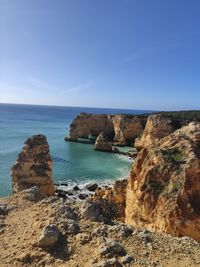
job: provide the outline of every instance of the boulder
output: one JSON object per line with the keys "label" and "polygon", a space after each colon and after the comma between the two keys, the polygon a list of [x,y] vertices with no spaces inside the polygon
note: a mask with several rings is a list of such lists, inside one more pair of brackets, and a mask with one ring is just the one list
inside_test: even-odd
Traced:
{"label": "boulder", "polygon": [[116,213],[116,207],[115,203],[112,202],[107,199],[98,199],[94,200],[94,199],[90,202],[86,202],[84,208],[83,206],[82,213],[83,217],[92,221],[101,222],[108,224],[112,223],[113,220]]}
{"label": "boulder", "polygon": [[106,134],[102,132],[102,133],[99,134],[96,140],[95,145],[95,150],[103,151],[112,152],[112,143],[106,135]]}
{"label": "boulder", "polygon": [[89,196],[86,194],[82,193],[78,195],[79,199],[83,200],[87,198]]}
{"label": "boulder", "polygon": [[13,192],[16,192],[31,188],[31,187],[36,186],[40,189],[41,192],[47,196],[51,196],[54,195],[54,186],[52,178],[52,161],[50,156],[49,147],[47,139],[44,135],[34,135],[26,141],[24,146],[22,152],[19,153],[17,160],[15,164],[11,169],[12,183]]}
{"label": "boulder", "polygon": [[107,239],[106,237],[105,242],[104,242],[100,245],[99,252],[99,253],[101,256],[105,256],[105,255],[109,257],[116,256],[124,256],[126,255],[126,251],[119,242],[108,238]]}
{"label": "boulder", "polygon": [[126,223],[138,227],[161,231],[177,236],[188,236],[200,241],[200,150],[200,122],[193,122],[179,129],[157,142],[155,146],[144,148],[140,151],[132,166],[131,174],[129,178],[126,193],[126,214],[125,219]]}
{"label": "boulder", "polygon": [[98,184],[96,183],[90,183],[92,184],[88,184],[86,187],[87,190],[93,192],[98,188]]}
{"label": "boulder", "polygon": [[45,228],[42,233],[38,241],[38,246],[41,247],[51,247],[55,245],[59,240],[60,236],[61,235],[59,230],[58,229],[55,225],[51,224],[46,227]]}

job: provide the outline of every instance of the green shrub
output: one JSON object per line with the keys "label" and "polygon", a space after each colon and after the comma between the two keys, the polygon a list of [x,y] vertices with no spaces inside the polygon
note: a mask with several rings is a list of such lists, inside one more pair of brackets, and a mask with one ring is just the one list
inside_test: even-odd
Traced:
{"label": "green shrub", "polygon": [[175,148],[171,149],[167,149],[161,150],[162,153],[165,159],[169,162],[181,163],[183,161],[183,157],[184,157],[182,153],[182,152]]}

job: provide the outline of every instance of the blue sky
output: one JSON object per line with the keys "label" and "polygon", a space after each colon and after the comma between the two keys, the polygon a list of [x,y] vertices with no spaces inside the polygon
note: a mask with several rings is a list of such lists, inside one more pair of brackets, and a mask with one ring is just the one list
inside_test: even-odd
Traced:
{"label": "blue sky", "polygon": [[200,109],[200,0],[194,0],[120,0],[24,0],[0,0],[0,102],[77,106],[164,110],[193,109]]}

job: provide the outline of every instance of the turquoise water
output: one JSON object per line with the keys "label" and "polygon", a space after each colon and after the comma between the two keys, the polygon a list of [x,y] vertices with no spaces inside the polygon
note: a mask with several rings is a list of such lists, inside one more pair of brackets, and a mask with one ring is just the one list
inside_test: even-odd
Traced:
{"label": "turquoise water", "polygon": [[10,168],[15,163],[18,154],[22,148],[26,139],[32,135],[41,133],[47,136],[53,161],[53,175],[54,181],[65,181],[75,183],[84,183],[90,181],[102,181],[119,179],[128,175],[131,163],[127,158],[114,154],[94,151],[92,145],[68,142],[63,140],[69,130],[69,126],[75,116],[81,112],[100,113],[130,113],[139,114],[149,111],[125,110],[87,108],[83,108],[43,106],[23,105],[0,104],[0,196],[8,195],[11,191],[11,185]]}

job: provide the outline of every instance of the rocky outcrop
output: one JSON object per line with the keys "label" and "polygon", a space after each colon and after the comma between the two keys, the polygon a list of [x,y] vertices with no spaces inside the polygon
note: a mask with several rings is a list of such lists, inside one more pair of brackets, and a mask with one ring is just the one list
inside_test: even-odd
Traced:
{"label": "rocky outcrop", "polygon": [[[111,209],[112,217],[121,221],[124,221],[125,219],[125,214],[126,196],[127,180],[126,179],[122,180],[119,180],[114,183],[113,187],[106,187],[97,189],[94,196],[93,197],[93,201],[102,200],[106,200],[107,202],[107,206],[112,207]],[[108,213],[109,209],[107,208],[106,208]]]}
{"label": "rocky outcrop", "polygon": [[[128,183],[126,194],[126,223],[139,227],[145,227],[149,229],[162,231],[177,236],[189,236],[200,241],[200,150],[200,123],[190,123],[157,142],[155,146],[144,148],[140,151],[132,167],[131,174]],[[171,132],[172,128],[169,121],[167,132]]]}
{"label": "rocky outcrop", "polygon": [[143,133],[140,137],[137,138],[135,142],[135,147],[139,150],[145,147],[149,147],[156,144],[160,139],[170,134],[180,127],[181,127],[180,120],[179,121],[166,116],[161,114],[155,114],[149,116]]}
{"label": "rocky outcrop", "polygon": [[116,144],[121,145],[133,145],[135,138],[141,135],[144,129],[147,119],[145,116],[137,116],[120,114],[118,115],[116,115],[112,118],[115,135],[113,140]]}
{"label": "rocky outcrop", "polygon": [[16,192],[30,188],[36,185],[44,195],[50,196],[54,195],[54,187],[52,179],[52,162],[49,151],[49,147],[47,139],[44,135],[34,135],[26,141],[22,151],[18,156],[17,160],[11,171],[13,192]]}
{"label": "rocky outcrop", "polygon": [[80,113],[73,121],[70,126],[69,135],[64,139],[70,141],[75,141],[79,138],[87,138],[91,135],[96,137],[102,132],[109,136],[113,136],[114,132],[113,131],[113,125],[110,116],[103,114],[94,114]]}
{"label": "rocky outcrop", "polygon": [[[131,266],[144,267],[166,266],[168,267],[199,266],[200,252],[200,243],[190,238],[186,237],[179,238],[142,229],[137,229],[114,219],[109,225],[92,219],[98,215],[100,206],[95,209],[91,210],[87,217],[83,214],[88,201],[77,201],[55,197],[46,198],[38,202],[29,201],[23,197],[24,193],[22,191],[5,198],[0,198],[0,204],[4,204],[9,212],[0,216],[0,266],[15,267],[13,266],[27,267],[31,266],[74,267],[84,267],[88,266],[97,267]],[[103,215],[106,215],[107,209],[105,209]]]}
{"label": "rocky outcrop", "polygon": [[95,150],[103,151],[112,152],[112,143],[106,135],[106,134],[102,132],[102,133],[99,134],[96,140],[95,145]]}
{"label": "rocky outcrop", "polygon": [[90,114],[82,113],[76,117],[70,126],[69,135],[64,140],[71,141],[78,141],[79,138],[83,138],[96,137],[102,132],[103,132],[115,143],[119,145],[132,145],[136,137],[138,137],[143,131],[146,123],[147,117],[145,116],[128,115],[122,114],[116,115],[94,114]]}

